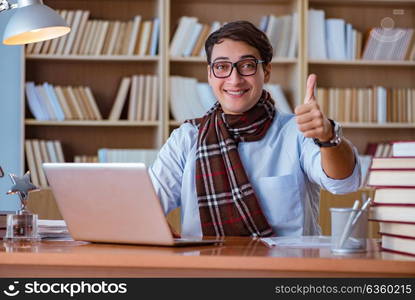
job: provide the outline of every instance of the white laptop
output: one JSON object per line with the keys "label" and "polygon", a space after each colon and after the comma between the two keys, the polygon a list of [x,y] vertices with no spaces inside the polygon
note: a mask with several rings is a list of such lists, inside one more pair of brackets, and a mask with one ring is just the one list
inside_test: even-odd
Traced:
{"label": "white laptop", "polygon": [[177,239],[173,237],[163,212],[161,204],[156,194],[145,165],[141,163],[44,163],[43,167],[61,213],[67,225],[69,231],[73,239],[94,242],[137,244],[174,246],[213,244],[224,242],[221,240],[217,240],[196,238],[192,239],[184,238]]}

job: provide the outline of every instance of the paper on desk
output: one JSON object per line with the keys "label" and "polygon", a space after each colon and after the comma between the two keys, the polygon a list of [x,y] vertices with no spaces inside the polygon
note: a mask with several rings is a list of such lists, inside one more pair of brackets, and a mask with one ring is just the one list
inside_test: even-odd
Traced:
{"label": "paper on desk", "polygon": [[306,248],[314,248],[331,247],[331,237],[329,236],[289,236],[284,236],[282,237],[277,237],[261,238],[262,243],[263,242],[268,246],[272,247],[273,246],[285,247]]}
{"label": "paper on desk", "polygon": [[38,232],[42,239],[70,239],[71,237],[68,231],[66,224],[64,220],[48,220],[40,219],[42,220],[38,220]]}

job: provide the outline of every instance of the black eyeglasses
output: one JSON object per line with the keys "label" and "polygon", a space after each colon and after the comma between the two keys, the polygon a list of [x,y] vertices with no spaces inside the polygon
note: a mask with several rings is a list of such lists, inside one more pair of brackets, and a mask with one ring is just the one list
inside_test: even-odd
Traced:
{"label": "black eyeglasses", "polygon": [[211,63],[210,65],[214,75],[217,78],[225,78],[229,77],[232,73],[232,72],[235,67],[239,75],[244,76],[251,76],[256,74],[257,69],[257,65],[265,62],[265,61],[252,58],[248,59],[244,59],[233,63],[229,61],[220,61]]}

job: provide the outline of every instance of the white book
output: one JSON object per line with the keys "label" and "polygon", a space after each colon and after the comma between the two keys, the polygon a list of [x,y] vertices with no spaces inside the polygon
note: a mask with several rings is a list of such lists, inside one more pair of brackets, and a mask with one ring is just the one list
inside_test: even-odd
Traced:
{"label": "white book", "polygon": [[346,60],[346,37],[345,24],[345,20],[341,19],[330,18],[326,20],[326,29],[327,35],[326,40],[328,55],[328,59],[339,60]]}
{"label": "white book", "polygon": [[150,48],[149,55],[155,56],[158,52],[158,47],[160,35],[159,33],[160,31],[160,19],[157,17],[153,19],[153,28],[151,38]]}
{"label": "white book", "polygon": [[195,78],[186,78],[184,79],[185,87],[184,92],[185,90],[187,95],[184,99],[184,101],[189,108],[190,106],[190,109],[192,113],[191,118],[195,118],[202,117],[206,112],[205,107],[201,104],[201,100],[199,99],[197,87],[197,79]]}
{"label": "white book", "polygon": [[293,112],[286,98],[280,85],[274,84],[264,84],[264,89],[268,91],[271,95],[272,98],[274,99],[277,110],[283,113],[292,114]]}
{"label": "white book", "polygon": [[142,29],[140,37],[139,46],[138,55],[146,55],[148,51],[147,51],[149,48],[150,39],[151,35],[152,21],[148,20],[142,23],[143,28]]}
{"label": "white book", "polygon": [[62,147],[61,142],[57,140],[55,140],[53,141],[54,145],[56,154],[57,154],[58,162],[65,162],[64,155]]}
{"label": "white book", "polygon": [[113,30],[111,33],[111,35],[109,45],[107,50],[108,51],[102,54],[106,55],[113,55],[114,53],[117,37],[119,34],[121,25],[121,21],[115,21],[114,25]]}
{"label": "white book", "polygon": [[128,120],[133,121],[137,119],[137,93],[138,85],[139,75],[133,75],[131,78],[131,86],[129,98],[128,115]]}
{"label": "white book", "polygon": [[78,28],[80,27],[81,19],[83,15],[83,11],[81,10],[76,10],[74,14],[73,20],[70,33],[68,35],[67,40],[65,46],[63,50],[63,55],[69,55],[73,46],[75,38],[78,33]]}
{"label": "white book", "polygon": [[44,107],[46,112],[47,112],[48,118],[48,120],[57,120],[56,115],[53,108],[52,104],[47,96],[46,92],[43,87],[44,86],[38,85],[35,88],[35,90],[42,106]]}
{"label": "white book", "polygon": [[328,58],[327,54],[326,41],[325,13],[323,10],[310,9],[308,12],[308,31],[307,35],[308,39],[308,57],[311,59],[321,59],[323,60]]}
{"label": "white book", "polygon": [[[62,55],[70,33],[63,36],[59,39],[59,42],[56,50],[56,54],[58,55]],[[72,30],[74,20],[75,12],[76,11],[70,10],[68,12],[65,20],[67,24],[71,29]]]}
{"label": "white book", "polygon": [[54,142],[50,140],[48,141],[46,141],[46,146],[48,154],[49,154],[50,162],[55,163],[55,162],[59,162],[57,154],[54,146]]}
{"label": "white book", "polygon": [[[52,39],[48,52],[49,56],[50,55],[56,54],[56,50],[58,45],[60,41],[63,37],[59,37],[59,38]],[[66,20],[66,17],[68,13],[68,10],[61,10],[60,13],[60,17],[61,15],[62,19]]]}
{"label": "white book", "polygon": [[184,16],[180,18],[178,27],[175,33],[171,43],[170,50],[170,55],[173,56],[178,56],[182,55],[188,41],[189,41],[191,33],[193,27],[197,22],[197,18],[195,17],[188,17]]}
{"label": "white book", "polygon": [[292,18],[292,30],[287,55],[288,58],[294,58],[297,56],[298,40],[298,15],[297,13],[293,13]]}
{"label": "white book", "polygon": [[172,114],[176,121],[182,122],[193,117],[193,114],[189,106],[185,101],[185,97],[187,96],[185,89],[186,88],[185,83],[185,78],[178,76],[171,76],[170,79],[171,92],[170,97],[170,106]]}
{"label": "white book", "polygon": [[39,140],[35,139],[33,139],[32,141],[31,139],[32,147],[36,164],[36,168],[38,172],[40,186],[43,187],[47,187],[48,185],[48,183],[44,172],[42,166],[42,157],[40,144]]}
{"label": "white book", "polygon": [[134,50],[138,39],[137,38],[139,32],[141,20],[141,16],[139,15],[135,16],[134,15],[132,26],[131,35],[130,35],[128,48],[127,55],[132,55],[134,54]]}
{"label": "white book", "polygon": [[377,88],[376,86],[377,92],[377,119],[379,124],[383,124],[387,122],[387,93],[386,88],[379,86]]}
{"label": "white book", "polygon": [[151,110],[150,121],[156,121],[158,118],[159,99],[159,88],[158,83],[159,81],[157,76],[153,76],[152,98],[151,106]]}
{"label": "white book", "polygon": [[81,55],[85,55],[86,53],[86,48],[88,43],[90,39],[92,26],[94,22],[93,20],[88,20],[85,26],[85,30],[83,34],[82,40],[80,42],[79,48],[76,54]]}
{"label": "white book", "polygon": [[345,26],[346,32],[346,59],[348,60],[352,60],[353,58],[353,45],[354,47],[353,40],[353,29],[351,24],[350,23],[346,23],[346,28]]}
{"label": "white book", "polygon": [[205,112],[207,112],[216,102],[216,100],[213,92],[212,89],[208,83],[199,83],[201,82],[197,83],[197,91],[200,102],[201,103],[203,107]]}
{"label": "white book", "polygon": [[274,55],[278,56],[279,51],[278,49],[280,46],[278,42],[282,39],[281,38],[283,27],[283,20],[279,17],[270,14],[268,27],[266,33],[272,46]]}
{"label": "white book", "polygon": [[129,77],[123,77],[121,81],[119,86],[115,100],[108,118],[110,120],[119,120],[121,115],[122,109],[123,108],[126,101],[129,88],[131,82],[131,78]]}
{"label": "white book", "polygon": [[35,158],[31,140],[25,140],[25,148],[26,158],[28,165],[28,166],[30,173],[30,177],[32,182],[35,186],[39,186],[40,184],[37,166]]}
{"label": "white book", "polygon": [[[218,21],[213,21],[211,25],[210,31],[208,36],[207,37],[212,33],[219,29],[221,27],[221,23]],[[203,46],[200,51],[199,56],[206,57],[206,54],[205,49]]]}
{"label": "white book", "polygon": [[102,21],[100,24],[100,29],[99,33],[97,37],[97,43],[93,53],[95,55],[99,55],[101,54],[106,34],[107,34],[108,29],[109,25],[109,21]]}
{"label": "white book", "polygon": [[65,89],[70,100],[76,113],[76,114],[80,120],[84,120],[88,118],[87,117],[84,113],[81,107],[80,103],[76,97],[71,86],[69,86],[65,88]]}
{"label": "white book", "polygon": [[93,95],[91,88],[87,86],[88,87],[81,87],[80,90],[86,97],[91,108],[92,108],[93,114],[96,120],[102,120],[103,118],[99,109],[97,105],[97,101],[96,101],[94,96]]}
{"label": "white book", "polygon": [[135,120],[139,120],[139,121],[143,120],[144,106],[145,91],[146,85],[146,76],[142,75],[139,75],[138,78],[137,84],[138,84],[136,92],[136,103],[137,101],[136,110],[136,116]]}
{"label": "white book", "polygon": [[53,86],[46,82],[43,84],[43,88],[45,91],[47,96],[53,107],[56,117],[58,121],[63,121],[65,118],[65,116],[62,108],[58,99],[57,98],[56,94],[55,94]]}
{"label": "white book", "polygon": [[201,23],[196,22],[192,28],[191,31],[190,37],[186,44],[184,49],[182,55],[186,57],[187,56],[191,56],[192,51],[200,34],[202,30],[203,26]]}
{"label": "white book", "polygon": [[88,55],[96,55],[97,50],[98,48],[99,40],[101,37],[101,33],[104,29],[104,21],[100,20],[97,20],[95,23],[95,28],[93,25],[92,30],[92,34],[91,39],[87,52]]}
{"label": "white book", "polygon": [[63,110],[65,115],[65,119],[71,120],[76,118],[73,115],[67,99],[66,98],[62,89],[60,86],[55,86],[54,89],[59,102]]}
{"label": "white book", "polygon": [[277,43],[278,44],[278,48],[277,57],[287,57],[288,55],[288,51],[290,40],[292,37],[292,16],[290,15],[287,15],[280,17],[282,21],[282,29],[280,38]]}
{"label": "white book", "polygon": [[37,120],[48,120],[48,116],[44,109],[43,105],[36,92],[36,90],[34,82],[26,82],[25,86],[26,96],[28,104],[28,106],[32,114],[35,118]]}
{"label": "white book", "polygon": [[150,119],[151,99],[152,94],[153,78],[155,76],[147,75],[145,77],[145,87],[143,103],[143,111],[142,118],[141,120],[145,121],[149,121]]}
{"label": "white book", "polygon": [[91,54],[94,47],[97,35],[99,29],[99,25],[100,21],[98,20],[92,20],[88,38],[85,45],[84,52],[83,54],[87,55]]}
{"label": "white book", "polygon": [[90,11],[82,11],[82,15],[79,27],[76,34],[72,49],[70,51],[71,54],[76,55],[78,54],[79,50],[82,40],[83,39],[85,38],[86,29],[86,25],[90,14]]}

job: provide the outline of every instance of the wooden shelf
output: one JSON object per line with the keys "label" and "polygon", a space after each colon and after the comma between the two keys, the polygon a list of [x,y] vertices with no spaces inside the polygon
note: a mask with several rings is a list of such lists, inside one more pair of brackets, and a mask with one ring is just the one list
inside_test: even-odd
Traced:
{"label": "wooden shelf", "polygon": [[[206,57],[170,57],[170,61],[173,62],[178,62],[199,63],[206,63]],[[293,64],[297,63],[297,59],[295,58],[275,58],[270,62],[273,64]]]}
{"label": "wooden shelf", "polygon": [[34,119],[26,119],[25,122],[26,125],[35,126],[109,126],[113,127],[117,126],[122,127],[129,127],[152,126],[158,126],[160,122],[156,121],[134,121],[124,120],[114,121],[104,120],[100,121],[90,120],[77,120],[55,121],[38,121]]}
{"label": "wooden shelf", "polygon": [[415,61],[391,61],[361,60],[309,60],[309,64],[319,65],[333,65],[337,66],[339,65],[366,66],[390,66],[395,67],[393,66],[406,67],[414,67],[415,65]]}
{"label": "wooden shelf", "polygon": [[26,59],[31,60],[63,60],[68,61],[72,60],[77,61],[147,61],[156,62],[159,60],[159,56],[148,56],[126,55],[35,55],[31,54],[26,56]]}
{"label": "wooden shelf", "polygon": [[375,129],[388,128],[415,128],[415,123],[386,123],[382,124],[374,123],[341,123],[344,128],[371,128]]}

